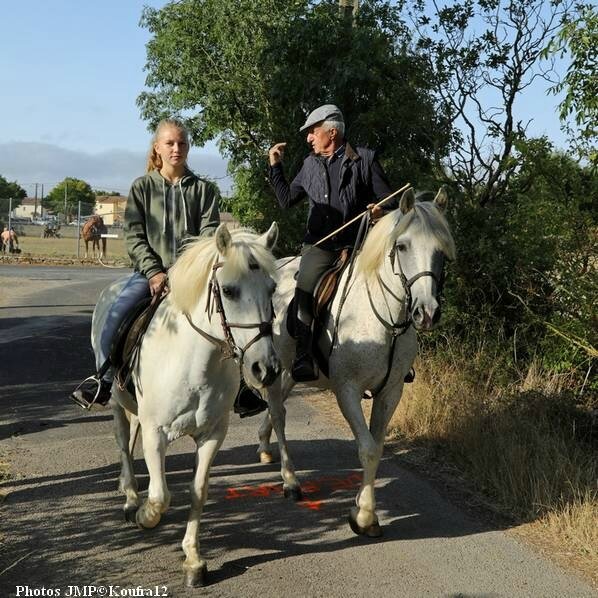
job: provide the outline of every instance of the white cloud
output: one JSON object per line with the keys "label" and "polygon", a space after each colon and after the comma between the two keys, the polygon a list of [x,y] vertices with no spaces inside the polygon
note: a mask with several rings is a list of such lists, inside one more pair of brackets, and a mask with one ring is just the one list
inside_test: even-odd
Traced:
{"label": "white cloud", "polygon": [[[0,143],[0,174],[10,181],[17,181],[32,196],[36,182],[44,185],[44,193],[48,192],[67,176],[81,179],[89,183],[93,188],[119,192],[126,194],[133,180],[144,173],[146,157],[145,153],[115,149],[94,154],[71,150],[54,144],[31,142]],[[215,180],[223,193],[230,192],[231,180],[226,174],[226,161],[218,155],[208,151],[199,149],[192,149],[188,161],[191,168],[199,175]]]}

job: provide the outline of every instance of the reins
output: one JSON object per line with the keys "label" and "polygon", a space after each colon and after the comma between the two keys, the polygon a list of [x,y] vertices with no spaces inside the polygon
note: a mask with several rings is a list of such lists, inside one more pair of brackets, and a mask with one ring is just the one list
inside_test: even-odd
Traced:
{"label": "reins", "polygon": [[[251,346],[263,337],[272,336],[272,322],[274,318],[274,310],[272,306],[270,320],[257,323],[244,324],[240,323],[232,323],[227,320],[222,300],[220,286],[216,276],[216,271],[225,264],[218,262],[212,268],[212,275],[210,280],[205,312],[209,315],[207,320],[211,321],[211,317],[214,310],[219,314],[221,325],[225,339],[220,339],[199,328],[193,321],[189,313],[183,312],[186,318],[192,328],[204,338],[216,346],[222,354],[222,360],[233,359],[238,362],[241,369],[244,355]],[[237,344],[232,333],[232,328],[239,328],[243,329],[258,328],[258,333],[241,349]]]}

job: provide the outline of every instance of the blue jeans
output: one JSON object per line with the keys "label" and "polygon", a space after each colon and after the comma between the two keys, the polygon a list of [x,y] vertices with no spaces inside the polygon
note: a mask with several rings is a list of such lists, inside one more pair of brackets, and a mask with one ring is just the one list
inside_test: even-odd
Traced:
{"label": "blue jeans", "polygon": [[[96,364],[98,371],[108,358],[113,340],[120,325],[124,320],[128,313],[144,298],[150,296],[149,283],[146,277],[135,271],[126,282],[122,290],[114,301],[108,312],[104,326],[101,332],[99,353],[96,356]],[[111,383],[115,375],[112,367],[103,376],[103,380]]]}

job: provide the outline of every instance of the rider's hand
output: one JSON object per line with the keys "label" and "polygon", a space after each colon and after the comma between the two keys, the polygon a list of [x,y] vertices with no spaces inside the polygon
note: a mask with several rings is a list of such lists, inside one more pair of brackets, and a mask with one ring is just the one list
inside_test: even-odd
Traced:
{"label": "rider's hand", "polygon": [[286,147],[286,143],[278,143],[270,148],[269,153],[269,157],[270,165],[274,165],[282,161],[284,153],[284,148]]}
{"label": "rider's hand", "polygon": [[150,293],[153,296],[160,293],[166,286],[167,276],[164,272],[160,272],[151,277],[149,280]]}
{"label": "rider's hand", "polygon": [[368,210],[370,210],[372,220],[377,220],[383,216],[385,215],[385,213],[382,207],[376,205],[376,204],[371,203],[367,205]]}

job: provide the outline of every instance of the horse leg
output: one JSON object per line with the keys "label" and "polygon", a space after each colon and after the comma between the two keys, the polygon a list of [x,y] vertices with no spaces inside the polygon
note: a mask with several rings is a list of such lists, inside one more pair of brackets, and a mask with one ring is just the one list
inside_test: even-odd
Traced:
{"label": "horse leg", "polygon": [[119,490],[125,494],[126,500],[123,508],[126,521],[134,522],[133,514],[137,511],[139,504],[138,487],[136,478],[134,474],[133,467],[132,453],[130,443],[130,426],[126,416],[125,409],[119,404],[115,400],[111,401],[115,425],[115,434],[120,453],[121,471],[119,478]]}
{"label": "horse leg", "polygon": [[[257,451],[261,464],[268,464],[274,461],[270,445],[273,428],[270,410],[267,410],[258,431],[258,435],[259,443]],[[287,398],[295,384],[289,372],[284,370],[279,378],[282,382],[282,387],[280,390],[277,380],[271,390],[280,394],[283,398],[283,402]],[[268,393],[270,389],[266,389],[266,399],[270,396]],[[279,400],[275,398],[271,400]]]}
{"label": "horse leg", "polygon": [[284,382],[281,381],[282,376],[271,386],[267,388],[266,395],[269,406],[269,424],[263,423],[260,429],[260,446],[258,450],[261,462],[268,462],[268,456],[271,462],[271,454],[268,448],[270,434],[273,427],[277,439],[279,448],[281,464],[281,474],[283,481],[283,490],[285,498],[290,497],[297,501],[302,499],[301,488],[296,476],[293,462],[288,451],[285,429],[286,410],[283,403],[294,384],[289,372],[285,372]]}
{"label": "horse leg", "polygon": [[167,487],[165,472],[165,455],[168,442],[164,433],[159,429],[151,425],[141,425],[144,455],[150,479],[147,498],[137,512],[136,521],[139,526],[145,528],[153,528],[159,523],[162,514],[166,512],[170,503],[170,494]]}
{"label": "horse leg", "polygon": [[[260,463],[265,464],[269,464],[274,461],[270,445],[272,430],[273,430],[271,418],[269,409],[267,410],[264,416],[258,431],[259,444],[257,450]],[[267,394],[268,402],[271,402],[268,396]]]}
{"label": "horse leg", "polygon": [[85,240],[85,258],[88,258],[88,245],[89,241],[87,240]]}
{"label": "horse leg", "polygon": [[377,537],[381,536],[381,530],[375,510],[376,505],[374,488],[377,469],[382,453],[383,444],[378,443],[368,429],[361,406],[361,391],[355,386],[346,386],[338,392],[337,397],[340,409],[351,428],[357,442],[359,458],[363,469],[362,482],[356,498],[356,507],[352,508],[348,519],[351,529],[357,534],[372,537]]}
{"label": "horse leg", "polygon": [[182,548],[186,556],[183,566],[185,574],[185,585],[189,587],[202,586],[206,584],[207,564],[200,553],[199,530],[203,508],[207,498],[209,479],[209,473],[212,462],[224,439],[228,428],[229,417],[227,412],[216,427],[211,437],[203,442],[197,442],[197,452],[195,474],[190,486],[191,502],[191,508],[184,538],[182,542]]}

